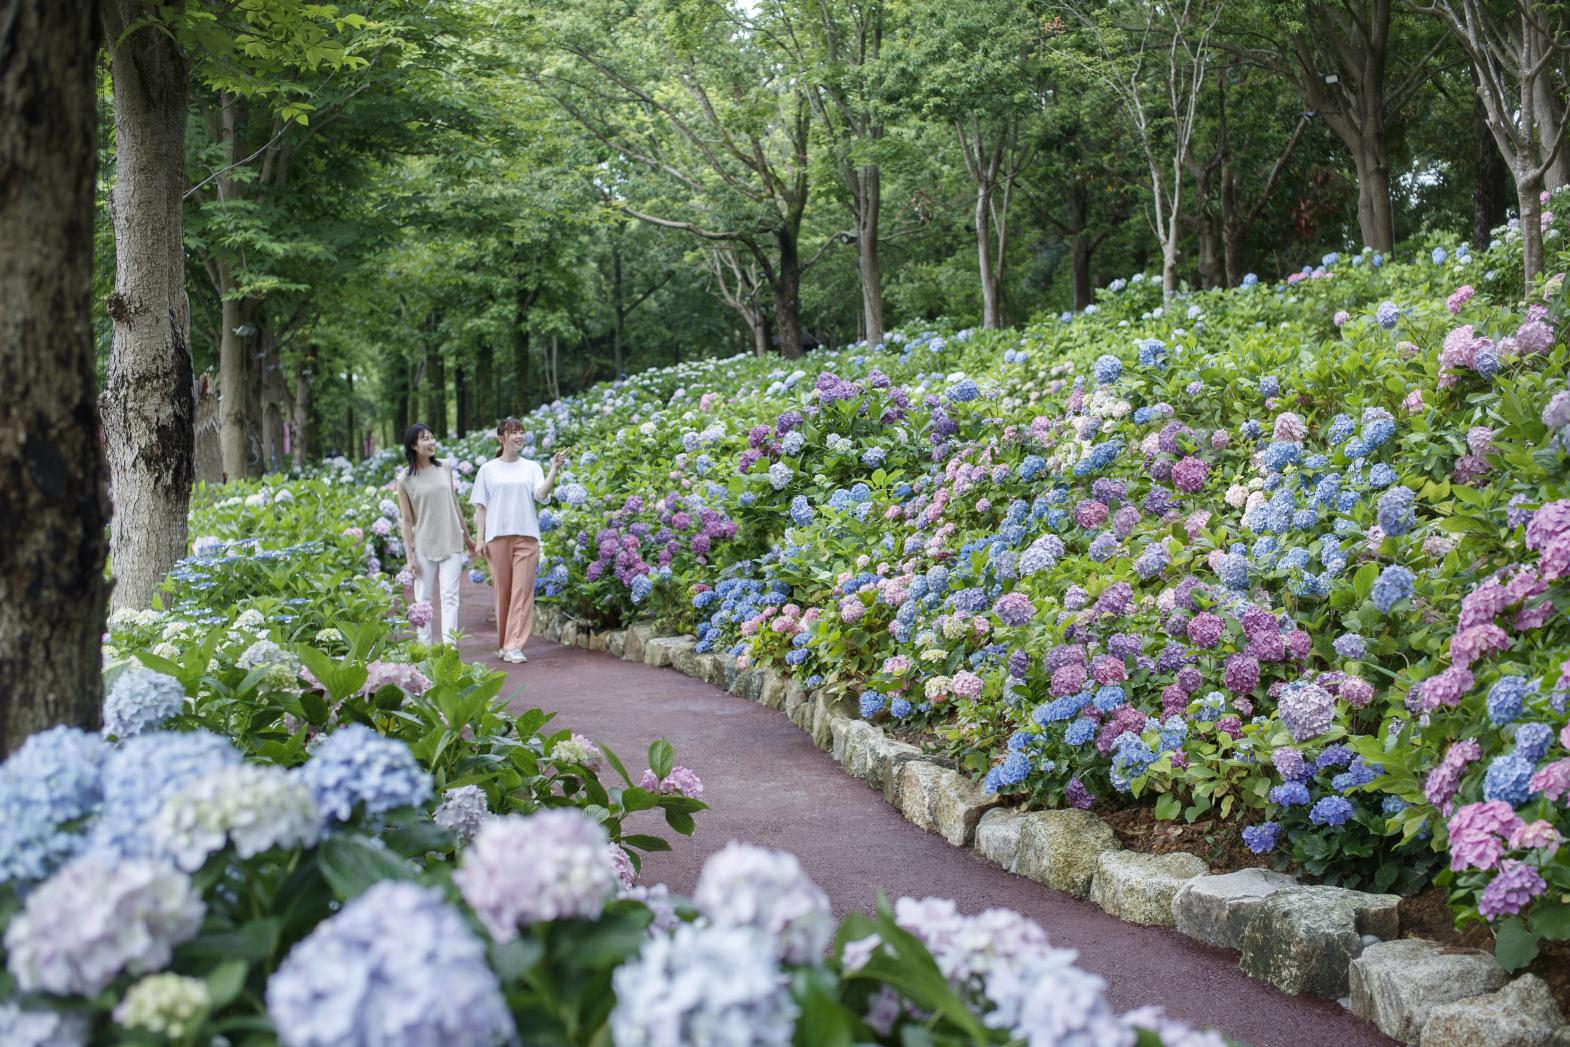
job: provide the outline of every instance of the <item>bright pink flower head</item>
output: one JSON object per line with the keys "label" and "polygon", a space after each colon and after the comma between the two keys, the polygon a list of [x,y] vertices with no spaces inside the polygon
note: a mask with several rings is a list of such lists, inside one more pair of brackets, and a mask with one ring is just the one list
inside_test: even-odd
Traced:
{"label": "bright pink flower head", "polygon": [[1524,823],[1510,834],[1509,841],[1510,849],[1544,849],[1551,858],[1565,839],[1554,826],[1546,820],[1539,819],[1529,823]]}
{"label": "bright pink flower head", "polygon": [[1513,644],[1508,634],[1499,626],[1489,623],[1463,629],[1452,637],[1450,647],[1450,657],[1454,667],[1464,669],[1487,654],[1508,649]]}
{"label": "bright pink flower head", "polygon": [[1475,295],[1474,289],[1469,285],[1463,285],[1451,294],[1447,300],[1446,307],[1453,314],[1458,314],[1463,306]]}
{"label": "bright pink flower head", "polygon": [[1464,805],[1456,810],[1447,822],[1450,835],[1451,869],[1457,872],[1472,868],[1487,870],[1496,868],[1504,854],[1507,840],[1523,824],[1508,803],[1495,800]]}
{"label": "bright pink flower head", "polygon": [[1551,763],[1536,772],[1529,781],[1529,788],[1534,792],[1539,793],[1552,802],[1558,802],[1570,796],[1570,757]]}

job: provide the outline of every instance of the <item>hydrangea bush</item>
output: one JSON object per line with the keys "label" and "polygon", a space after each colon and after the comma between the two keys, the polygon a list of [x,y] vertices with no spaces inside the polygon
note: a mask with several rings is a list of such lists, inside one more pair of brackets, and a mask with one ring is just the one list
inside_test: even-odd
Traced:
{"label": "hydrangea bush", "polygon": [[[1163,819],[1219,819],[1253,849],[1326,882],[1411,893],[1434,881],[1450,889],[1459,918],[1488,920],[1508,966],[1528,961],[1538,939],[1570,937],[1570,749],[1566,749],[1570,588],[1570,397],[1564,276],[1555,274],[1519,299],[1515,229],[1506,227],[1486,252],[1435,239],[1408,257],[1332,253],[1275,284],[1251,278],[1238,290],[1183,293],[1164,306],[1159,283],[1139,275],[1107,286],[1092,307],[1005,332],[895,331],[881,344],[819,353],[796,371],[751,358],[691,363],[595,388],[526,418],[532,455],[566,447],[574,498],[551,507],[538,595],[597,625],[644,619],[697,635],[700,648],[836,689],[864,715],[944,751],[991,789],[1027,806],[1150,807]],[[1471,825],[1479,804],[1493,804],[1496,849],[1473,850],[1451,824]],[[1562,216],[1546,231],[1554,272],[1570,267]],[[484,457],[495,443],[482,433],[455,444],[459,458]],[[363,464],[354,481],[387,482],[392,465]],[[693,548],[706,511],[714,540]]]}

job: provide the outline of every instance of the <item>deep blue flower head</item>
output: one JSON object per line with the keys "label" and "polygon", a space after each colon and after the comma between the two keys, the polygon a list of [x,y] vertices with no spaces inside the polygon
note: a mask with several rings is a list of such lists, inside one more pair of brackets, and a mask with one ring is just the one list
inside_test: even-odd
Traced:
{"label": "deep blue flower head", "polygon": [[864,718],[869,719],[882,711],[886,703],[884,695],[874,690],[867,690],[862,692],[859,703],[860,715]]}
{"label": "deep blue flower head", "polygon": [[[1365,412],[1364,426],[1362,436],[1362,442],[1365,448],[1364,453],[1376,449],[1387,441],[1394,435],[1396,428],[1393,418],[1381,409],[1371,409],[1376,412],[1371,417],[1369,412]],[[1348,448],[1348,455],[1352,450]]]}
{"label": "deep blue flower head", "polygon": [[1109,713],[1126,703],[1125,689],[1115,684],[1107,684],[1099,688],[1096,693],[1093,704],[1099,710],[1104,713]]}
{"label": "deep blue flower head", "polygon": [[1547,723],[1531,722],[1521,725],[1517,730],[1514,741],[1514,748],[1517,755],[1534,765],[1543,759],[1552,743],[1554,735],[1553,730]]}
{"label": "deep blue flower head", "polygon": [[1379,526],[1388,534],[1397,536],[1407,534],[1416,524],[1414,509],[1415,492],[1403,485],[1390,488],[1381,494],[1377,503],[1377,518]]}
{"label": "deep blue flower head", "polygon": [[1245,827],[1242,833],[1244,843],[1254,854],[1262,854],[1271,852],[1278,846],[1280,831],[1279,823],[1271,821]]}
{"label": "deep blue flower head", "polygon": [[1393,329],[1399,321],[1401,310],[1395,303],[1388,300],[1380,303],[1376,311],[1376,322],[1383,328],[1387,330]]}
{"label": "deep blue flower head", "polygon": [[946,391],[946,395],[949,400],[956,403],[973,401],[979,397],[980,393],[976,383],[972,379],[966,378],[953,385]]}
{"label": "deep blue flower head", "polygon": [[911,703],[906,699],[902,697],[894,697],[890,703],[890,714],[896,718],[902,719],[910,715],[912,711]]}
{"label": "deep blue flower head", "polygon": [[1335,775],[1331,782],[1332,788],[1343,793],[1359,788],[1368,784],[1378,777],[1379,772],[1358,758],[1349,765],[1347,770]]}
{"label": "deep blue flower head", "polygon": [[1533,763],[1514,752],[1496,757],[1491,761],[1485,774],[1483,790],[1485,801],[1503,801],[1514,808],[1527,802],[1531,795],[1529,783],[1535,769]]}
{"label": "deep blue flower head", "polygon": [[1115,356],[1106,354],[1097,358],[1093,366],[1094,377],[1099,384],[1111,384],[1118,380],[1122,372],[1122,362]]}
{"label": "deep blue flower head", "polygon": [[1353,808],[1351,802],[1340,796],[1325,796],[1315,803],[1310,812],[1310,819],[1314,824],[1324,826],[1342,826],[1353,817]]}
{"label": "deep blue flower head", "polygon": [[790,517],[797,526],[804,527],[808,526],[813,522],[815,515],[805,495],[797,495],[792,498],[790,505]]}
{"label": "deep blue flower head", "polygon": [[1095,722],[1086,717],[1079,717],[1065,730],[1064,739],[1065,744],[1076,746],[1083,745],[1094,739],[1097,733],[1097,726]]}
{"label": "deep blue flower head", "polygon": [[1272,803],[1281,807],[1300,806],[1309,802],[1309,794],[1306,785],[1299,781],[1289,781],[1272,788],[1269,793],[1269,798]]}
{"label": "deep blue flower head", "polygon": [[1159,368],[1164,366],[1164,359],[1167,349],[1165,343],[1158,339],[1148,338],[1138,341],[1139,357],[1139,365],[1144,368],[1154,367]]}
{"label": "deep blue flower head", "polygon": [[1377,609],[1382,613],[1388,613],[1400,602],[1411,596],[1415,580],[1413,573],[1404,567],[1392,564],[1385,567],[1373,585],[1371,599]]}
{"label": "deep blue flower head", "polygon": [[1376,463],[1371,467],[1369,475],[1369,486],[1375,489],[1382,489],[1388,487],[1397,481],[1398,475],[1392,467],[1385,463]]}
{"label": "deep blue flower head", "polygon": [[1272,375],[1265,375],[1260,377],[1258,384],[1261,396],[1268,399],[1279,396],[1280,392],[1280,384],[1278,379]]}
{"label": "deep blue flower head", "polygon": [[1333,445],[1338,445],[1343,443],[1355,433],[1355,422],[1351,417],[1343,413],[1335,416],[1332,420],[1326,432],[1326,438]]}
{"label": "deep blue flower head", "polygon": [[1316,771],[1322,770],[1333,767],[1342,767],[1347,765],[1355,759],[1356,754],[1348,745],[1337,743],[1326,747],[1318,756],[1314,763]]}
{"label": "deep blue flower head", "polygon": [[1298,444],[1287,441],[1277,441],[1272,443],[1267,447],[1262,456],[1262,463],[1266,469],[1272,472],[1280,472],[1288,466],[1299,461],[1302,456],[1302,449]]}
{"label": "deep blue flower head", "polygon": [[647,574],[638,574],[631,579],[630,590],[631,600],[634,605],[641,604],[653,591],[653,583]]}
{"label": "deep blue flower head", "polygon": [[432,786],[429,774],[421,768],[407,745],[357,723],[343,726],[321,740],[300,772],[327,820],[348,821],[358,808],[372,818],[401,807],[423,805],[431,798]]}
{"label": "deep blue flower head", "polygon": [[1486,703],[1487,714],[1494,725],[1499,726],[1512,722],[1522,714],[1527,697],[1537,691],[1537,683],[1519,675],[1503,676],[1490,687]]}

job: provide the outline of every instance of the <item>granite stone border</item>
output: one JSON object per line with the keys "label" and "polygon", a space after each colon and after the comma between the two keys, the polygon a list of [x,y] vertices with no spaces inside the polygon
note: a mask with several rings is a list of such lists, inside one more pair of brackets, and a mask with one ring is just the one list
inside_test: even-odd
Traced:
{"label": "granite stone border", "polygon": [[1091,902],[1124,922],[1169,927],[1206,945],[1239,951],[1242,971],[1291,994],[1332,997],[1392,1038],[1423,1047],[1460,1047],[1461,1043],[1527,1047],[1570,1047],[1570,1029],[1542,982],[1529,974],[1512,980],[1488,953],[1400,936],[1397,896],[1302,884],[1283,873],[1255,868],[1213,875],[1200,857],[1181,852],[1157,855],[1124,850],[1110,825],[1090,811],[1071,809],[1021,811],[983,793],[979,783],[858,716],[854,698],[841,684],[809,690],[799,681],[770,667],[738,667],[732,656],[698,652],[694,637],[664,634],[646,622],[615,630],[597,630],[546,604],[537,608],[537,631],[547,639],[682,673],[783,713],[848,773],[874,788],[911,823],[1018,875]]}

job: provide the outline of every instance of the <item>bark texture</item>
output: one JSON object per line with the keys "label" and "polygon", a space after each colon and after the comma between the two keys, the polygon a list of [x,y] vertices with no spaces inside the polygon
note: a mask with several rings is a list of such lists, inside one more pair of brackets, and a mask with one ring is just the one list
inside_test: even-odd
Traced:
{"label": "bark texture", "polygon": [[187,517],[194,474],[194,387],[183,279],[182,206],[184,174],[187,72],[181,50],[167,35],[148,25],[125,36],[126,28],[153,13],[152,4],[137,0],[108,0],[102,10],[106,40],[110,41],[117,159],[109,201],[116,247],[116,285],[106,304],[114,334],[101,404],[114,507],[112,526],[113,608],[148,608],[157,587],[187,548]]}
{"label": "bark texture", "polygon": [[105,489],[107,469],[98,433],[91,306],[96,145],[95,62],[100,33],[99,6],[94,0],[0,0],[0,210],[0,374],[0,512],[14,526],[0,548],[0,757],[15,750],[29,734],[61,722],[97,728],[101,701],[100,640],[105,618],[108,499]]}

